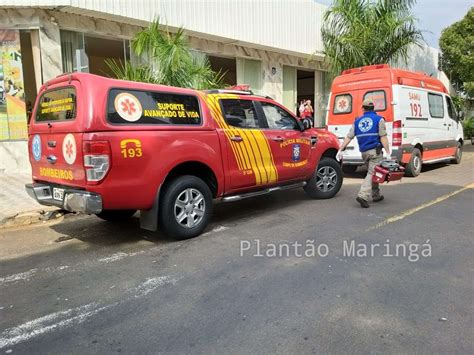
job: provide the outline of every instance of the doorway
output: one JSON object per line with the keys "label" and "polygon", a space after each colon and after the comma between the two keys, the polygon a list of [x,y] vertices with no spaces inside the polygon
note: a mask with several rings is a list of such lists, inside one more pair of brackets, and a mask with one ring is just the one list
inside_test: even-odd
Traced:
{"label": "doorway", "polygon": [[[32,39],[36,34],[34,30],[30,31],[26,30],[20,32],[20,39],[22,58],[23,79],[24,83],[24,87],[25,99],[28,121],[30,117],[33,106],[36,99],[38,89],[36,79],[37,81],[37,76],[35,72],[35,65],[34,56],[33,52],[34,48]],[[39,61],[39,58],[36,58],[36,61]]]}
{"label": "doorway", "polygon": [[237,85],[237,71],[236,67],[237,67],[235,58],[228,58],[213,56],[208,56],[209,61],[211,68],[215,72],[219,72],[220,70],[223,75],[224,83],[228,86],[232,86]]}
{"label": "doorway", "polygon": [[108,38],[96,35],[85,34],[80,32],[61,30],[61,43],[63,72],[87,72],[98,75],[110,77],[115,77],[115,76],[104,60],[109,59],[122,63],[130,59],[130,48],[128,40]]}
{"label": "doorway", "polygon": [[297,102],[299,103],[304,100],[310,100],[314,110],[315,102],[315,75],[314,71],[297,70]]}
{"label": "doorway", "polygon": [[89,71],[90,73],[109,77],[114,77],[113,73],[107,65],[105,61],[107,58],[118,62],[124,63],[125,61],[130,59],[128,45],[128,41],[112,39],[87,35],[85,35],[85,51],[88,57]]}

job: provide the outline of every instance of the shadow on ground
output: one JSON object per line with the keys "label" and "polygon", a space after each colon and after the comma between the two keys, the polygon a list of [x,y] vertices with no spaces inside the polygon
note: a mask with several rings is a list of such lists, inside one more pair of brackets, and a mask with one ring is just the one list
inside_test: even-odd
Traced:
{"label": "shadow on ground", "polygon": [[[57,242],[76,239],[89,244],[108,246],[135,243],[145,240],[150,242],[159,244],[175,242],[176,240],[167,236],[159,230],[155,232],[140,229],[139,217],[136,215],[130,219],[119,222],[110,222],[104,221],[94,216],[72,216],[65,217],[62,222],[49,226],[56,232],[63,235]],[[286,207],[293,207],[303,203],[314,203],[301,188],[290,191],[276,192],[271,194],[230,203],[216,203],[214,207],[213,216],[210,224],[204,233],[208,232],[224,223],[227,227],[232,227],[249,218],[253,219],[268,214],[276,213]]]}

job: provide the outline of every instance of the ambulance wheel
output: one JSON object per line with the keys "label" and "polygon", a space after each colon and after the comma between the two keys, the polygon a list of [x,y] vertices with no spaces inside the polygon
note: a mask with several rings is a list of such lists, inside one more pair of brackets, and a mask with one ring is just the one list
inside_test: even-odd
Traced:
{"label": "ambulance wheel", "polygon": [[337,161],[331,158],[323,157],[319,163],[319,164],[311,179],[307,181],[307,183],[304,188],[305,192],[312,198],[317,199],[328,199],[335,196],[341,188],[343,180],[343,172],[341,167]]}
{"label": "ambulance wheel", "polygon": [[452,161],[454,164],[460,164],[462,159],[462,146],[460,142],[458,142],[456,146],[456,150],[455,157]]}
{"label": "ambulance wheel", "polygon": [[191,238],[200,235],[208,224],[212,214],[212,195],[209,187],[203,180],[195,176],[185,175],[176,178],[164,186],[159,212],[159,222],[165,234],[173,238],[180,240]]}
{"label": "ambulance wheel", "polygon": [[414,177],[418,176],[421,172],[422,164],[422,159],[420,150],[418,148],[414,148],[409,162],[406,166],[405,171],[405,175],[410,177]]}
{"label": "ambulance wheel", "polygon": [[125,220],[131,218],[136,212],[136,210],[104,210],[98,214],[96,214],[96,216],[103,220],[113,222],[117,222]]}
{"label": "ambulance wheel", "polygon": [[343,165],[342,169],[344,173],[352,174],[355,173],[358,167],[358,165]]}

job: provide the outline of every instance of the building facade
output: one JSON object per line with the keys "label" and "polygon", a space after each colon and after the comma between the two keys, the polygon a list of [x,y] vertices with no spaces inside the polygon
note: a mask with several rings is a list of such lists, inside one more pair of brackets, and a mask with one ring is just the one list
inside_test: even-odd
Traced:
{"label": "building facade", "polygon": [[82,71],[100,75],[113,76],[104,61],[108,58],[122,61],[135,59],[130,50],[130,41],[135,34],[157,18],[172,31],[184,26],[191,48],[208,56],[213,69],[225,71],[227,84],[249,84],[254,92],[272,97],[295,113],[299,100],[310,99],[314,104],[316,125],[323,125],[330,85],[323,56],[320,30],[323,14],[327,7],[312,0],[219,0],[7,0],[0,1],[0,170],[29,172],[27,140],[27,122],[38,90],[43,83],[65,72]]}

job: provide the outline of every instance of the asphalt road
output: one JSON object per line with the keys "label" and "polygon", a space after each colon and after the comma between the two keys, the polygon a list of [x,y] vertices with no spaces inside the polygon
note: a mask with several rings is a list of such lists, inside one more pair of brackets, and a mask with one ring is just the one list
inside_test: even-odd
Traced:
{"label": "asphalt road", "polygon": [[[468,145],[462,165],[439,165],[428,167],[420,177],[382,186],[386,201],[362,210],[354,200],[362,174],[356,174],[346,179],[341,192],[333,200],[319,201],[309,200],[301,190],[294,190],[230,204],[216,205],[213,221],[206,234],[191,240],[175,242],[161,235],[139,230],[137,221],[113,225],[93,217],[70,217],[58,222],[16,229],[0,229],[0,352],[5,353],[243,353],[408,353],[473,353],[473,246],[474,150]],[[282,249],[283,257],[274,257],[274,247]],[[369,246],[381,243],[372,254]]]}

